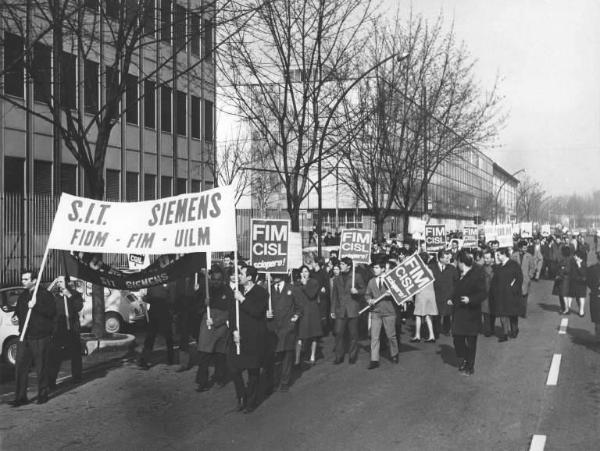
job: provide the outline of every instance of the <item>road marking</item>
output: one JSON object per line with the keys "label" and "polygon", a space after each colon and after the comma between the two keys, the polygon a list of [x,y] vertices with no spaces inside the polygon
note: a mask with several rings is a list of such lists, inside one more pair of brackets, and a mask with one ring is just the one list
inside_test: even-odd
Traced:
{"label": "road marking", "polygon": [[562,318],[561,321],[558,334],[566,334],[566,332],[568,324],[568,318]]}
{"label": "road marking", "polygon": [[533,435],[529,451],[543,451],[545,447],[546,440],[546,436],[544,435]]}
{"label": "road marking", "polygon": [[561,359],[561,354],[554,354],[552,360],[548,376],[546,385],[552,386],[556,386],[557,384]]}

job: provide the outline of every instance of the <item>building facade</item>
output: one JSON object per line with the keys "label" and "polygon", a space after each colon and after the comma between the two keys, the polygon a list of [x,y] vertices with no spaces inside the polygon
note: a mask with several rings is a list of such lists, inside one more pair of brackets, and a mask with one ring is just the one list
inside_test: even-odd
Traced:
{"label": "building facade", "polygon": [[[110,134],[103,172],[105,200],[131,202],[211,189],[214,185],[215,89],[215,70],[212,54],[215,39],[213,22],[203,5],[203,0],[157,0],[143,14],[143,33],[133,54],[128,73],[110,73],[118,53],[111,41],[103,38],[111,27],[117,27],[126,12],[122,1],[85,1],[85,20],[97,20],[101,31],[96,41],[79,46],[77,39],[63,39],[60,89],[53,79],[57,38],[50,33],[28,46],[27,37],[8,24],[1,30],[2,52],[0,59],[3,90],[0,100],[0,197],[3,216],[0,244],[2,267],[0,281],[3,285],[17,280],[20,267],[39,265],[60,192],[84,195],[86,183],[84,171],[64,142],[56,141],[51,111],[43,94],[45,89],[52,95],[59,88],[62,106],[83,118],[83,123],[92,123],[105,106],[109,95],[109,80],[116,79],[124,88],[120,100],[121,116]],[[86,136],[93,153],[97,130],[91,125]],[[48,268],[46,279],[59,270],[55,260]]]}

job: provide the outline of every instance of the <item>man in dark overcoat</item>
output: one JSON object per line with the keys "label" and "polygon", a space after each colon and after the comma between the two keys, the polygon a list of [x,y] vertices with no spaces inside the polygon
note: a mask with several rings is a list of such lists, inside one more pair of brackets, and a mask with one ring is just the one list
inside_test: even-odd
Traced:
{"label": "man in dark overcoat", "polygon": [[54,320],[56,313],[56,306],[53,296],[46,290],[39,287],[35,299],[32,299],[37,279],[37,271],[29,270],[24,270],[21,277],[22,285],[26,290],[18,297],[15,315],[18,319],[19,325],[19,332],[21,336],[29,310],[31,311],[29,321],[24,340],[18,342],[15,369],[16,386],[15,391],[15,399],[11,404],[14,408],[28,403],[27,394],[28,375],[32,365],[36,368],[38,379],[38,391],[37,404],[47,403],[49,392],[48,365],[48,357],[50,346],[51,335],[54,329]]}
{"label": "man in dark overcoat", "polygon": [[449,249],[438,250],[437,261],[432,261],[429,266],[435,278],[434,285],[435,297],[439,315],[434,321],[434,329],[436,338],[439,338],[440,332],[446,335],[450,334],[451,324],[451,318],[452,310],[447,301],[451,299],[456,282],[459,276],[456,266],[451,264],[452,254]]}
{"label": "man in dark overcoat", "polygon": [[503,334],[499,337],[498,341],[503,342],[507,341],[508,337],[516,337],[518,330],[516,320],[522,309],[522,291],[523,275],[520,265],[516,261],[511,260],[508,248],[501,248],[496,252],[499,263],[493,267],[494,274],[491,280],[489,298],[491,312],[495,317],[499,318],[503,329]]}
{"label": "man in dark overcoat", "polygon": [[196,377],[197,391],[201,392],[209,390],[209,360],[214,359],[214,370],[213,381],[220,387],[225,384],[227,371],[226,360],[229,331],[228,323],[229,317],[229,312],[234,304],[234,294],[228,283],[226,283],[222,268],[218,265],[213,265],[210,272],[209,295],[206,301],[210,310],[210,318],[206,309],[200,325],[200,329],[198,341],[198,368]]}
{"label": "man in dark overcoat", "polygon": [[356,363],[358,352],[358,320],[360,307],[359,303],[366,290],[366,285],[360,273],[355,272],[355,287],[352,286],[352,259],[345,257],[340,260],[340,275],[336,277],[333,281],[331,297],[331,318],[335,320],[335,357],[334,364],[339,364],[343,362],[345,353],[344,338],[344,334],[347,327],[349,334],[349,363],[352,364]]}
{"label": "man in dark overcoat", "polygon": [[[243,290],[234,293],[239,306],[239,330],[237,326],[235,304],[230,312],[230,326],[232,330],[233,342],[229,352],[231,373],[235,387],[238,404],[237,405],[238,410],[247,413],[254,411],[257,406],[257,395],[260,373],[260,369],[264,362],[267,340],[266,314],[268,307],[268,293],[266,289],[256,284],[258,274],[256,268],[252,266],[246,266],[241,269],[239,277]],[[245,385],[242,374],[245,369],[248,374],[248,381]],[[237,354],[237,347],[238,343],[240,348],[240,355]]]}
{"label": "man in dark overcoat", "polygon": [[477,337],[481,327],[481,304],[487,295],[485,281],[485,276],[481,268],[474,264],[473,256],[464,249],[457,253],[456,261],[461,275],[454,288],[452,299],[447,303],[453,307],[453,326],[452,330],[455,349],[461,373],[465,375],[472,375],[474,371],[474,364],[476,352]]}
{"label": "man in dark overcoat", "polygon": [[302,307],[294,295],[292,285],[284,281],[285,274],[273,274],[273,283],[271,289],[271,299],[272,311],[267,311],[268,347],[268,351],[265,361],[265,374],[267,391],[272,392],[276,384],[276,366],[280,368],[279,375],[279,390],[285,392],[289,390],[289,386],[298,332],[298,320],[302,314]]}
{"label": "man in dark overcoat", "polygon": [[594,324],[595,328],[596,341],[600,341],[600,252],[596,252],[597,261],[594,265],[588,266],[586,279],[588,286],[590,289],[590,314],[591,320]]}

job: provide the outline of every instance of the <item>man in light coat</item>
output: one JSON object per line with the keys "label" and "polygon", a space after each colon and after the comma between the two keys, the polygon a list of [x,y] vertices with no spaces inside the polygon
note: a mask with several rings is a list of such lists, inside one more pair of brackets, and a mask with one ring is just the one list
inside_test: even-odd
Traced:
{"label": "man in light coat", "polygon": [[[534,277],[536,269],[534,258],[527,250],[528,245],[526,240],[521,240],[518,244],[518,252],[514,252],[510,258],[519,263],[523,275],[522,288],[522,305],[520,313],[519,311],[519,316],[526,317],[527,311],[527,304],[528,294],[532,278]],[[518,333],[518,326],[515,332]]]}

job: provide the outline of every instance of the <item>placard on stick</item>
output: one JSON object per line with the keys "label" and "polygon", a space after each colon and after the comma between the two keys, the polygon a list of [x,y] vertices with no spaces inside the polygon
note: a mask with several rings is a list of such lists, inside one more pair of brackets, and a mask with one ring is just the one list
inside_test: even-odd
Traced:
{"label": "placard on stick", "polygon": [[259,272],[272,273],[287,273],[289,268],[289,241],[290,221],[278,219],[251,219],[251,264],[256,267]]}
{"label": "placard on stick", "polygon": [[427,252],[436,252],[442,250],[446,248],[446,230],[445,225],[425,225],[425,236],[426,248]]}
{"label": "placard on stick", "polygon": [[354,265],[359,264],[371,264],[371,254],[372,230],[353,229],[346,229],[341,232],[339,258],[348,257],[352,259]]}
{"label": "placard on stick", "polygon": [[425,287],[434,282],[434,277],[432,272],[419,256],[415,254],[402,262],[384,276],[384,280],[397,304],[401,304],[425,288]]}

